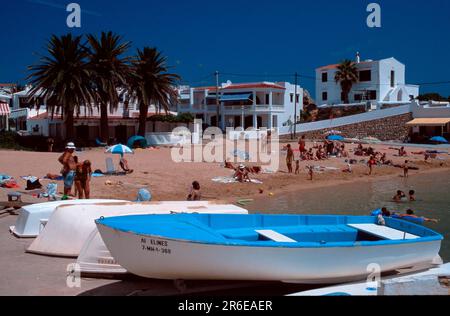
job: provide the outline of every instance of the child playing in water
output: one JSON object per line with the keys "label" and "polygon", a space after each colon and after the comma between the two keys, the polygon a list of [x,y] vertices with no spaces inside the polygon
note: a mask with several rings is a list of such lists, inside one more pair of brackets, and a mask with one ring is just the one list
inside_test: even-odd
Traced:
{"label": "child playing in water", "polygon": [[410,190],[409,193],[409,200],[412,202],[416,201],[415,195],[415,191],[414,190]]}
{"label": "child playing in water", "polygon": [[296,160],[296,169],[295,173],[297,176],[300,172],[300,160]]}
{"label": "child playing in water", "polygon": [[404,192],[399,190],[398,192],[397,190],[397,194],[393,197],[394,202],[397,202],[398,203],[402,201],[402,199],[406,197],[406,196]]}

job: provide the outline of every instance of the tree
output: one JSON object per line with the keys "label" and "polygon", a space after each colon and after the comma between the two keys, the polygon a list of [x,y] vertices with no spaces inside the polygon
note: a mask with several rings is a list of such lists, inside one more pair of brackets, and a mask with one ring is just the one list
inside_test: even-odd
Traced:
{"label": "tree", "polygon": [[358,71],[354,62],[350,60],[344,60],[339,64],[337,68],[338,70],[335,75],[335,81],[341,85],[342,97],[345,104],[349,104],[349,94],[352,88],[353,84],[359,82],[358,75]]}
{"label": "tree", "polygon": [[[425,93],[427,94],[422,94],[418,96],[419,101],[447,101],[447,99],[439,94],[440,93]],[[450,96],[449,99],[450,101]]]}
{"label": "tree", "polygon": [[87,53],[81,44],[81,36],[74,37],[70,34],[58,37],[54,34],[48,42],[47,49],[48,56],[45,56],[40,59],[40,63],[29,67],[31,73],[27,78],[33,86],[29,93],[29,98],[39,97],[47,101],[48,110],[54,115],[55,111],[62,114],[65,122],[66,136],[67,140],[73,140],[74,134],[74,113],[79,115],[82,104],[89,107],[93,99],[93,93],[90,81],[90,75],[86,61]]}
{"label": "tree", "polygon": [[134,99],[139,104],[139,126],[138,135],[145,136],[146,130],[146,125],[148,110],[151,105],[155,105],[158,111],[164,110],[167,114],[171,105],[177,101],[178,95],[174,88],[176,81],[180,79],[178,75],[167,72],[168,68],[166,64],[166,58],[155,48],[145,47],[142,51],[138,50],[137,54],[131,63],[131,71],[127,77],[128,87],[130,94],[130,98]]}
{"label": "tree", "polygon": [[121,37],[111,32],[106,33],[102,32],[100,39],[91,34],[87,36],[89,44],[88,50],[89,67],[92,83],[95,90],[95,103],[100,106],[101,119],[100,120],[100,131],[102,141],[109,141],[108,108],[112,112],[116,110],[120,101],[119,98],[118,89],[125,86],[126,82],[126,76],[129,70],[129,58],[121,56],[130,48],[130,42],[123,42]]}

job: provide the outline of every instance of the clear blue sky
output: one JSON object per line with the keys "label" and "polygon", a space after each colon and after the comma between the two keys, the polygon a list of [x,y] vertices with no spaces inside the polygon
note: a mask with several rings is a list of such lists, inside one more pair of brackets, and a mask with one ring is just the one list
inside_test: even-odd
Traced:
{"label": "clear blue sky", "polygon": [[[354,58],[355,52],[360,51],[363,59],[376,59],[394,57],[407,65],[407,82],[413,84],[431,82],[450,81],[450,0],[400,0],[376,1],[382,5],[382,29],[369,29],[366,24],[366,6],[373,0],[348,0],[342,1],[320,0],[229,0],[225,1],[205,0],[139,0],[118,1],[96,0],[77,0],[82,9],[82,29],[69,29],[66,25],[67,13],[64,7],[72,1],[54,0],[15,0],[1,2],[2,46],[0,57],[0,82],[24,82],[27,72],[27,66],[39,60],[38,54],[44,54],[46,41],[52,33],[60,35],[70,32],[78,34],[113,30],[133,42],[133,47],[156,46],[167,56],[173,71],[181,75],[184,82],[194,85],[212,84],[214,80],[211,74],[216,70],[226,73],[257,74],[249,77],[225,75],[221,76],[221,81],[292,80],[288,77],[274,75],[298,72],[302,75],[313,77],[315,67],[338,62],[345,58]],[[423,85],[421,92],[436,91],[446,96],[450,95],[450,84]],[[314,93],[314,80],[301,78],[300,84]]]}

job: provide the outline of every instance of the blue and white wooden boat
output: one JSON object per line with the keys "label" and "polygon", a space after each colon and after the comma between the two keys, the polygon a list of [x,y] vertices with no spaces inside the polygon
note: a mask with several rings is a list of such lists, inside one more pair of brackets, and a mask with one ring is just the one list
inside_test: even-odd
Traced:
{"label": "blue and white wooden boat", "polygon": [[390,218],[386,218],[386,226],[377,226],[375,217],[341,216],[269,215],[224,215],[202,214],[180,214],[176,215],[156,215],[103,218],[96,221],[98,229],[108,249],[119,264],[132,273],[144,277],[161,279],[278,281],[311,284],[327,284],[365,279],[370,273],[369,268],[375,264],[379,265],[381,272],[389,271],[422,263],[429,263],[438,255],[443,237],[439,234],[425,227],[409,222]]}

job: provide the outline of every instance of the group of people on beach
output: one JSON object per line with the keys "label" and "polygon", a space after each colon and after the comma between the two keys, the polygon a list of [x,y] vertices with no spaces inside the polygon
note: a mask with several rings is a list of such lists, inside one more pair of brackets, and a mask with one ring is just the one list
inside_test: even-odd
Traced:
{"label": "group of people on beach", "polygon": [[[90,182],[92,173],[92,169],[91,162],[88,160],[81,162],[78,161],[78,157],[74,155],[76,148],[74,143],[70,142],[67,145],[63,154],[59,157],[58,161],[62,166],[61,173],[63,177],[64,183],[64,194],[63,199],[68,199],[70,196],[77,196],[78,193],[78,199],[90,199]],[[72,195],[72,189],[75,184],[75,191],[74,195]]]}

